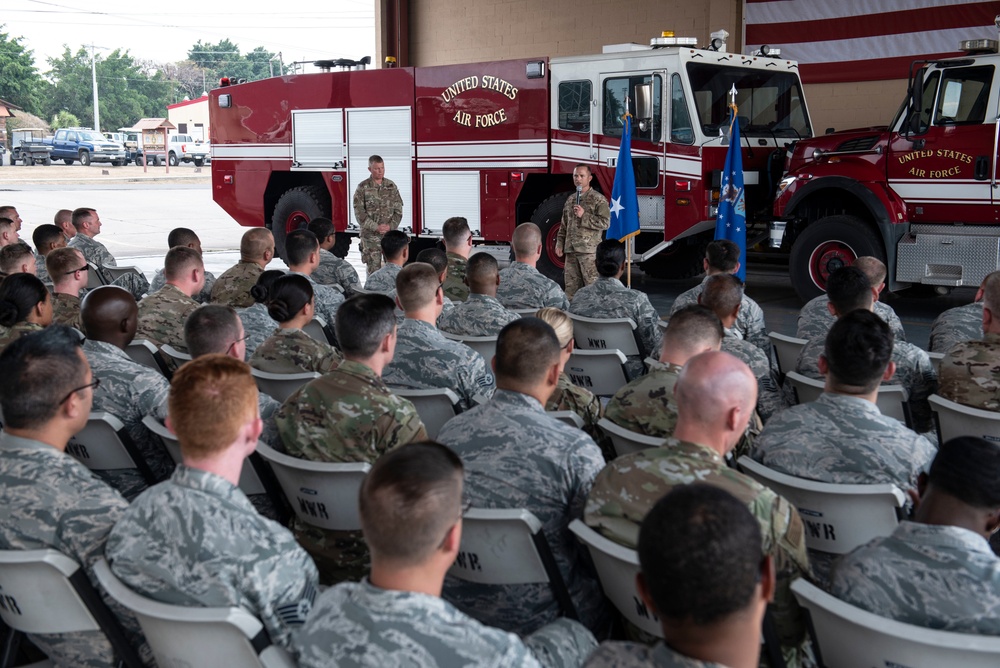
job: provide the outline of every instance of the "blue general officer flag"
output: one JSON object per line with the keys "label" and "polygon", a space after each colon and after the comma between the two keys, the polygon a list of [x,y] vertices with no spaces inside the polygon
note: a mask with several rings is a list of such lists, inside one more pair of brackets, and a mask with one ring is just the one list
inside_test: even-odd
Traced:
{"label": "blue general officer flag", "polygon": [[606,239],[617,239],[622,241],[639,234],[638,204],[630,146],[631,124],[631,116],[626,114],[611,196],[611,202],[610,209],[611,215],[609,227],[606,233]]}
{"label": "blue general officer flag", "polygon": [[736,243],[740,248],[740,267],[737,276],[745,282],[746,270],[746,215],[744,193],[744,179],[739,132],[739,123],[734,110],[731,114],[731,134],[722,177],[715,235],[716,240],[727,239]]}

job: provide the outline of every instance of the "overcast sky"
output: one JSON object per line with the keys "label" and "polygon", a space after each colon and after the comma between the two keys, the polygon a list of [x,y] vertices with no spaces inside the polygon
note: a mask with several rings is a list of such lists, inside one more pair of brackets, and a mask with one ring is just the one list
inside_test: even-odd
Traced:
{"label": "overcast sky", "polygon": [[116,48],[126,49],[136,59],[171,62],[185,59],[189,48],[196,42],[215,43],[227,38],[237,44],[242,54],[260,45],[273,52],[281,52],[286,65],[294,61],[319,59],[375,57],[374,0],[294,0],[286,5],[280,1],[271,6],[286,7],[285,11],[267,10],[267,4],[233,0],[172,0],[160,3],[118,0],[1,0],[0,5],[0,32],[6,32],[10,38],[23,37],[22,44],[32,50],[40,73],[49,70],[47,58],[60,56],[66,44],[75,52],[80,46],[94,44],[105,54]]}

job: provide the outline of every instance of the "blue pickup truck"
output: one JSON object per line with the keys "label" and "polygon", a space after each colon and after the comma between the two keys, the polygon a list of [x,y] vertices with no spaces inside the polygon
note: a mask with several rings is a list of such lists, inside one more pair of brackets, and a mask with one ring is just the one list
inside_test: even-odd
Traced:
{"label": "blue pickup truck", "polygon": [[68,165],[78,160],[85,167],[93,162],[108,162],[115,166],[126,165],[127,155],[123,145],[107,139],[100,133],[88,128],[65,128],[57,130],[51,141],[52,146],[51,159],[56,160],[62,159]]}

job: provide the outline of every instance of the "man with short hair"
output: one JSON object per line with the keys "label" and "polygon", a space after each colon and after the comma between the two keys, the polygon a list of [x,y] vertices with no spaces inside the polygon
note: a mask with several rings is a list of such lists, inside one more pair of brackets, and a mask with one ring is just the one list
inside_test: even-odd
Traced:
{"label": "man with short hair", "polygon": [[[605,462],[600,449],[590,436],[546,414],[544,406],[558,384],[562,348],[551,326],[536,317],[518,319],[501,329],[492,365],[497,375],[497,391],[490,401],[446,422],[437,439],[454,450],[462,459],[467,471],[466,497],[478,508],[524,508],[538,518],[582,624],[599,634],[605,630],[608,614],[599,583],[582,546],[567,529],[571,520],[580,517],[593,480]],[[550,588],[533,585],[487,586],[449,578],[445,585],[447,599],[482,622],[524,635],[559,616],[559,605]]]}
{"label": "man with short hair", "polygon": [[333,223],[329,218],[319,217],[311,219],[306,228],[315,234],[320,243],[320,262],[312,277],[318,282],[325,285],[339,285],[347,298],[354,296],[360,286],[358,274],[351,264],[345,259],[337,256],[332,251],[336,244],[336,231]]}
{"label": "man with short hair", "polygon": [[598,278],[595,263],[595,254],[603,232],[608,229],[610,222],[610,208],[606,198],[591,187],[592,171],[589,165],[580,163],[573,169],[573,181],[577,191],[568,197],[563,208],[560,227],[557,234],[555,250],[556,256],[565,257],[565,275],[566,297],[571,300],[580,288],[593,284]]}
{"label": "man with short hair", "polygon": [[125,273],[112,281],[107,273],[103,271],[104,267],[116,267],[117,263],[115,258],[103,244],[94,238],[101,233],[102,223],[96,210],[92,208],[82,207],[73,211],[72,222],[77,234],[68,242],[68,246],[79,250],[87,261],[95,265],[100,273],[105,284],[114,284],[130,291],[138,301],[150,290],[148,280],[140,273]]}
{"label": "man with short hair", "polygon": [[168,427],[177,435],[183,460],[169,480],[147,490],[134,501],[109,535],[106,553],[112,571],[126,586],[143,596],[167,603],[203,607],[242,607],[260,620],[273,643],[290,650],[295,636],[303,624],[317,592],[317,571],[312,561],[286,528],[259,515],[237,484],[246,457],[254,451],[261,432],[256,386],[246,363],[215,353],[184,364],[174,375],[170,390]]}
{"label": "man with short hair", "polygon": [[160,290],[149,295],[139,303],[139,323],[136,338],[146,339],[158,347],[167,344],[182,352],[187,350],[183,338],[184,323],[190,313],[200,305],[192,297],[200,292],[204,284],[204,267],[201,254],[185,246],[176,246],[166,253],[164,265],[166,284]]}
{"label": "man with short hair", "polygon": [[308,279],[314,291],[315,313],[325,320],[328,337],[334,337],[334,324],[338,307],[346,300],[339,285],[323,285],[315,281],[311,276],[319,264],[319,241],[313,233],[305,229],[300,229],[289,233],[286,237],[285,250],[289,272],[300,274]]}
{"label": "man with short hair", "polygon": [[240,251],[240,262],[223,272],[217,279],[212,289],[211,296],[212,303],[228,305],[237,308],[247,308],[255,303],[249,292],[274,256],[275,246],[271,230],[261,227],[248,229],[241,238]]}
{"label": "man with short hair", "polygon": [[565,667],[578,666],[596,644],[591,634],[577,622],[560,619],[525,639],[481,624],[441,599],[442,581],[461,549],[463,463],[451,450],[434,442],[419,442],[391,451],[377,461],[361,485],[360,516],[364,535],[372,554],[371,576],[367,581],[337,585],[319,596],[314,609],[297,640],[302,668],[336,666],[356,668],[386,665],[389,656],[396,665],[458,666],[481,665],[538,668],[542,666]]}
{"label": "man with short hair", "polygon": [[30,247],[25,244],[17,243],[0,248],[0,274],[6,276],[21,273],[36,275],[36,267],[34,255]]}
{"label": "man with short hair", "polygon": [[641,598],[652,615],[659,619],[664,638],[653,646],[629,642],[605,642],[585,664],[594,667],[638,668],[650,666],[697,668],[724,666],[735,668],[757,668],[761,646],[760,637],[764,614],[775,590],[774,564],[769,555],[761,560],[762,546],[760,526],[745,504],[725,490],[707,484],[698,483],[676,487],[657,502],[642,521],[637,548],[641,571],[635,579]]}
{"label": "man with short hair", "polygon": [[989,274],[984,280],[982,290],[981,324],[982,338],[964,341],[953,346],[941,361],[940,370],[939,394],[945,398],[971,407],[1000,412],[1000,271]]}
{"label": "man with short hair", "polygon": [[391,297],[395,297],[395,282],[400,270],[409,258],[409,237],[404,232],[397,230],[390,230],[383,235],[380,244],[382,254],[385,260],[385,264],[367,277],[364,288],[367,291],[377,292]]}
{"label": "man with short hair", "polygon": [[380,240],[386,232],[397,229],[402,218],[403,206],[402,198],[395,183],[385,177],[385,167],[382,157],[373,154],[368,161],[368,170],[372,176],[359,183],[353,197],[353,206],[355,217],[361,229],[359,240],[362,260],[366,264],[368,276],[376,272],[381,265],[381,255]]}
{"label": "man with short hair", "polygon": [[45,258],[53,249],[66,247],[66,241],[60,229],[56,225],[45,224],[37,226],[32,233],[32,242],[35,247],[35,256],[36,274],[47,286],[51,286],[53,282],[45,266]]}
{"label": "man with short hair", "polygon": [[518,314],[505,308],[496,298],[497,288],[500,281],[498,264],[495,258],[487,253],[478,253],[470,258],[467,265],[466,282],[470,291],[468,298],[449,311],[441,315],[438,320],[438,327],[443,331],[458,335],[475,336],[496,336],[504,326],[520,317]]}
{"label": "man with short hair", "polygon": [[19,243],[19,238],[17,230],[15,228],[13,220],[5,217],[0,217],[0,248]]}
{"label": "man with short hair", "polygon": [[[45,259],[48,274],[53,277],[53,324],[62,324],[81,329],[80,314],[81,310],[80,293],[88,285],[89,267],[80,250],[64,247],[49,252]],[[131,302],[135,303],[134,297]]]}
{"label": "man with short hair", "polygon": [[19,233],[23,222],[16,209],[13,205],[4,205],[0,207],[0,218],[5,218],[11,220],[13,227],[13,231]]}
{"label": "man with short hair", "polygon": [[504,306],[511,309],[554,307],[565,311],[569,311],[569,300],[559,284],[539,272],[535,266],[542,253],[542,237],[539,227],[531,222],[519,224],[515,229],[510,243],[516,260],[500,272],[500,283],[496,296]]}
{"label": "man with short hair", "polygon": [[458,409],[463,411],[485,401],[492,393],[495,383],[482,355],[463,344],[446,338],[436,329],[436,322],[442,311],[444,295],[435,270],[430,264],[412,263],[403,268],[397,280],[397,303],[406,315],[397,332],[397,344],[393,360],[383,371],[383,380],[390,386],[419,389],[450,388],[459,396]]}
{"label": "man with short hair", "polygon": [[454,301],[464,301],[469,296],[469,290],[465,280],[467,264],[472,248],[473,235],[465,217],[453,217],[446,220],[442,228],[443,240],[447,255],[448,267],[448,274],[443,283],[444,295]]}
{"label": "man with short hair", "polygon": [[[447,254],[444,250],[437,248],[426,248],[418,253],[415,261],[430,264],[437,271],[439,283],[444,285],[448,277],[448,258]],[[454,308],[455,304],[447,295],[444,295],[443,314]]]}
{"label": "man with short hair", "polygon": [[59,209],[54,216],[53,224],[57,226],[61,231],[67,244],[76,234],[76,230],[72,223],[72,211],[68,209]]}
{"label": "man with short hair", "polygon": [[[184,246],[196,250],[199,254],[203,255],[200,239],[194,231],[188,228],[174,228],[168,235],[168,249],[177,246]],[[200,303],[209,303],[216,278],[212,273],[205,270],[205,284],[195,299]],[[157,291],[166,283],[164,269],[158,270],[150,284],[149,293]]]}
{"label": "man with short hair", "polygon": [[941,445],[927,475],[921,474],[920,487],[921,496],[912,521],[904,521],[888,536],[873,540],[841,558],[834,567],[832,593],[842,600],[880,616],[913,625],[963,634],[1000,636],[1000,561],[991,548],[988,540],[1000,527],[1000,447],[981,438],[966,436],[949,440]]}

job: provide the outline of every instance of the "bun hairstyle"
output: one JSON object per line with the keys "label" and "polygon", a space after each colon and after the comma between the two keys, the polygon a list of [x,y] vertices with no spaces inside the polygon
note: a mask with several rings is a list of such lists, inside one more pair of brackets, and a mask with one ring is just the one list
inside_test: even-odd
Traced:
{"label": "bun hairstyle", "polygon": [[255,285],[251,287],[250,294],[256,303],[267,304],[271,289],[275,281],[280,277],[285,276],[285,272],[280,270],[265,270],[259,277]]}
{"label": "bun hairstyle", "polygon": [[0,285],[0,325],[10,327],[19,322],[25,321],[31,310],[38,304],[45,301],[48,297],[48,291],[40,279],[33,275],[24,273],[20,273],[6,277]]}
{"label": "bun hairstyle", "polygon": [[268,312],[271,318],[280,323],[285,323],[292,319],[301,311],[304,306],[313,300],[314,294],[313,287],[306,277],[296,274],[290,274],[279,277],[275,280],[269,291]]}
{"label": "bun hairstyle", "polygon": [[595,257],[596,267],[598,274],[603,277],[616,277],[621,266],[625,261],[626,256],[624,244],[617,240],[609,239],[600,243],[597,248]]}

